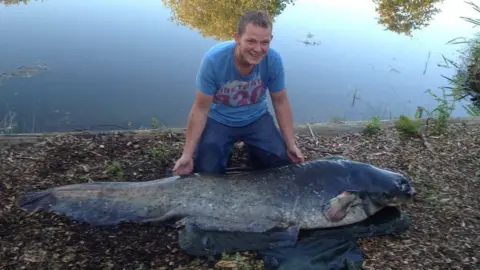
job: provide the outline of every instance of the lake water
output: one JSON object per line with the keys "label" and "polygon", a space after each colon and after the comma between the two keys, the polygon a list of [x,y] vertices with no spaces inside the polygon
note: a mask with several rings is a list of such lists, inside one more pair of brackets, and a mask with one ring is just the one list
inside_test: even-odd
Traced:
{"label": "lake water", "polygon": [[[76,129],[110,129],[109,124],[127,128],[150,127],[152,118],[158,119],[160,125],[173,127],[184,126],[195,93],[195,76],[201,59],[206,50],[234,31],[231,21],[241,12],[241,7],[229,5],[228,1],[210,0],[190,0],[183,6],[164,5],[161,0],[86,1],[61,0],[45,0],[9,5],[0,0],[0,73],[14,70],[20,66],[32,66],[43,62],[49,69],[32,72],[30,76],[13,76],[0,82],[0,116],[13,111],[20,132],[69,131]],[[450,40],[460,36],[471,37],[475,30],[459,16],[476,16],[470,6],[460,0],[446,0],[436,6],[440,12],[432,14],[427,26],[414,31],[411,36],[386,29],[378,20],[383,12],[376,12],[377,4],[370,0],[298,0],[279,11],[275,19],[272,46],[279,50],[284,60],[288,90],[292,105],[295,122],[329,121],[333,119],[362,120],[377,115],[385,119],[403,114],[413,115],[417,106],[433,107],[437,103],[423,91],[430,89],[437,91],[448,82],[440,75],[451,76],[453,71],[436,65],[443,62],[442,55],[454,59],[458,45],[445,45]],[[302,43],[310,32],[320,45],[314,46]],[[170,19],[174,15],[187,25],[183,26]],[[267,1],[239,1],[260,4]],[[463,110],[458,110],[455,115],[464,115]],[[352,105],[355,88],[357,98]]]}

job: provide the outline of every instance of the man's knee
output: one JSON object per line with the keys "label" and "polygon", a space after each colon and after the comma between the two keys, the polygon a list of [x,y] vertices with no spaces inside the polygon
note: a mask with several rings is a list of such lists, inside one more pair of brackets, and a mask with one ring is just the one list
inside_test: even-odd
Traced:
{"label": "man's knee", "polygon": [[228,128],[221,124],[209,118],[196,148],[194,160],[194,172],[222,173],[225,171],[233,144]]}
{"label": "man's knee", "polygon": [[292,164],[292,162],[288,156],[287,152],[279,148],[275,149],[275,148],[264,149],[253,146],[248,146],[248,151],[249,165],[257,169],[263,169],[270,168],[279,167]]}
{"label": "man's knee", "polygon": [[194,172],[219,173],[223,173],[225,170],[228,163],[229,155],[225,145],[222,145],[217,142],[201,142],[198,146],[195,154],[194,163]]}
{"label": "man's knee", "polygon": [[251,126],[245,141],[249,155],[251,165],[257,168],[277,167],[292,164],[292,162],[288,156],[285,142],[279,130],[275,124],[272,114],[266,113]]}

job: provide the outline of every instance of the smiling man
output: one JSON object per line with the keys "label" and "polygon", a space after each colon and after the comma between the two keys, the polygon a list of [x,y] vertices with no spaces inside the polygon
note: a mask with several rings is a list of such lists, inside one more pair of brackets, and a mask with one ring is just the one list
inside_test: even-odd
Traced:
{"label": "smiling man", "polygon": [[[223,173],[227,167],[234,143],[238,140],[243,141],[247,147],[252,165],[259,169],[303,162],[304,158],[295,141],[290,103],[286,92],[284,70],[281,57],[278,52],[270,48],[272,37],[272,25],[269,17],[264,11],[252,10],[245,13],[240,19],[237,30],[234,35],[235,40],[217,44],[204,55],[196,79],[196,97],[191,109],[187,125],[186,140],[182,155],[177,161],[173,169],[175,174],[184,175],[195,172]],[[270,94],[280,130],[276,126],[273,117],[268,111],[267,98],[267,90]]]}

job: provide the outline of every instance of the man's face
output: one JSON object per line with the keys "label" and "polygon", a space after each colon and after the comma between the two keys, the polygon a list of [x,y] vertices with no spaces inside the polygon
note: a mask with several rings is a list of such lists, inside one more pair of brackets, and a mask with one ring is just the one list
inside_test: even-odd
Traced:
{"label": "man's face", "polygon": [[237,44],[240,56],[240,60],[246,64],[254,65],[259,63],[267,53],[269,49],[272,38],[272,28],[265,28],[258,26],[254,25],[250,23],[246,27],[244,32],[242,36],[239,36],[238,33],[235,33],[235,40]]}

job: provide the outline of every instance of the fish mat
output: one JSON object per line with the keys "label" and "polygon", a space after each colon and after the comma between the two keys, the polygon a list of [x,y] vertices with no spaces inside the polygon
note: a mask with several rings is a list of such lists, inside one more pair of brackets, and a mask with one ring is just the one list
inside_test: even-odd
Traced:
{"label": "fish mat", "polygon": [[302,230],[298,235],[295,229],[270,231],[264,233],[244,232],[230,232],[204,231],[192,224],[189,224],[178,232],[178,239],[180,247],[190,255],[206,257],[213,259],[219,255],[245,251],[255,251],[260,259],[264,261],[264,269],[272,270],[349,269],[362,269],[364,258],[363,253],[357,243],[358,238],[391,235],[397,235],[403,233],[410,227],[411,221],[410,217],[395,207],[387,207],[377,213],[373,216],[361,222],[345,226],[312,230]]}

